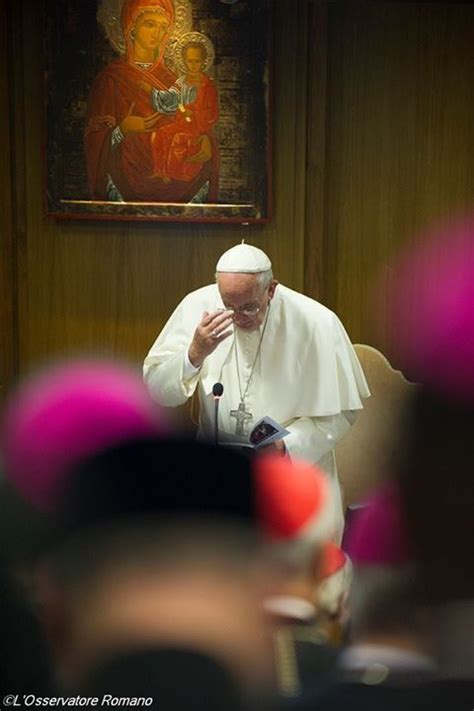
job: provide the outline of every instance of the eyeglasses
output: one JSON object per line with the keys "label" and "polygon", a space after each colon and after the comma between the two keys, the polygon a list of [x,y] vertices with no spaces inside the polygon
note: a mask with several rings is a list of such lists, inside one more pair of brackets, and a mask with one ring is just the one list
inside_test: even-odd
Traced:
{"label": "eyeglasses", "polygon": [[[247,317],[254,317],[264,308],[265,304],[259,303],[261,304],[255,303],[246,305],[236,308],[229,307],[225,307],[222,311],[226,311],[230,313]],[[267,289],[266,288],[262,294],[266,293]]]}
{"label": "eyeglasses", "polygon": [[235,309],[230,309],[234,314],[239,315],[250,317],[256,316],[258,312],[262,309],[262,305],[251,305],[253,306],[242,307]]}
{"label": "eyeglasses", "polygon": [[248,317],[255,317],[260,310],[262,309],[263,305],[251,305],[243,307],[235,308],[229,308],[221,309],[221,311],[225,311],[233,314],[240,315]]}
{"label": "eyeglasses", "polygon": [[241,307],[236,309],[230,308],[218,309],[218,311],[225,312],[232,314],[243,315],[243,316],[252,317],[256,316],[258,312],[262,309],[262,305],[256,305],[251,307]]}

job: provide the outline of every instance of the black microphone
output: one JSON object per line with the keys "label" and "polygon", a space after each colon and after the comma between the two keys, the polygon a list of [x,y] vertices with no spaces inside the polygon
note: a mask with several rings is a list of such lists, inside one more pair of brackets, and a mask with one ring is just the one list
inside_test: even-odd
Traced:
{"label": "black microphone", "polygon": [[214,384],[212,391],[214,399],[215,405],[214,415],[215,441],[216,447],[219,443],[218,426],[218,414],[219,402],[224,390],[223,385],[218,382]]}

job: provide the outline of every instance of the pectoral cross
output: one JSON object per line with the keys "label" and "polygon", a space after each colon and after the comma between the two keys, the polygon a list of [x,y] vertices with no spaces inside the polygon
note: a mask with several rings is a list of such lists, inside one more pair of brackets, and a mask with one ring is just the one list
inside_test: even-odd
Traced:
{"label": "pectoral cross", "polygon": [[251,412],[247,412],[245,408],[245,404],[242,400],[239,405],[237,410],[230,410],[230,416],[236,419],[236,425],[235,434],[240,436],[244,435],[244,424],[246,420],[250,420],[253,416]]}

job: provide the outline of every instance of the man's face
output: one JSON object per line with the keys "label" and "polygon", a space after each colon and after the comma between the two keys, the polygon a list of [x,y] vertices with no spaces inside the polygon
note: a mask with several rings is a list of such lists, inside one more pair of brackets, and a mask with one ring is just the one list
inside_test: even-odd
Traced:
{"label": "man's face", "polygon": [[[256,274],[245,274],[221,272],[217,277],[217,282],[221,297],[225,307],[234,311],[233,317],[236,327],[249,331],[257,330],[264,322],[268,307],[273,296],[278,282],[274,279],[266,289],[261,288]],[[256,313],[242,313],[247,311]]]}

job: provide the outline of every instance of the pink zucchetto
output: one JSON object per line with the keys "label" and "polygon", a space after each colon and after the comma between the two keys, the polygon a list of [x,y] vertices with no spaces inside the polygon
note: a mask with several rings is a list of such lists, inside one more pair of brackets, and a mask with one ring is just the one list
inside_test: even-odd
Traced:
{"label": "pink zucchetto", "polygon": [[152,401],[140,376],[127,366],[113,362],[96,360],[80,360],[54,366],[25,382],[13,395],[5,411],[2,430],[2,451],[6,476],[26,500],[44,511],[54,510],[60,503],[68,472],[82,459],[110,446],[136,438],[165,434],[168,429],[162,410]]}
{"label": "pink zucchetto", "polygon": [[367,502],[365,506],[359,509],[351,525],[346,541],[346,548],[349,555],[354,564],[359,566],[364,565],[399,566],[408,563],[411,559],[411,552],[406,530],[406,526],[400,505],[398,489],[394,483],[390,482],[381,487]]}
{"label": "pink zucchetto", "polygon": [[390,333],[388,346],[407,377],[425,384],[442,395],[458,400],[472,402],[474,395],[474,217],[457,221],[435,231],[424,239],[413,249],[408,251],[394,264],[384,298],[387,305],[384,329],[388,326]]}

